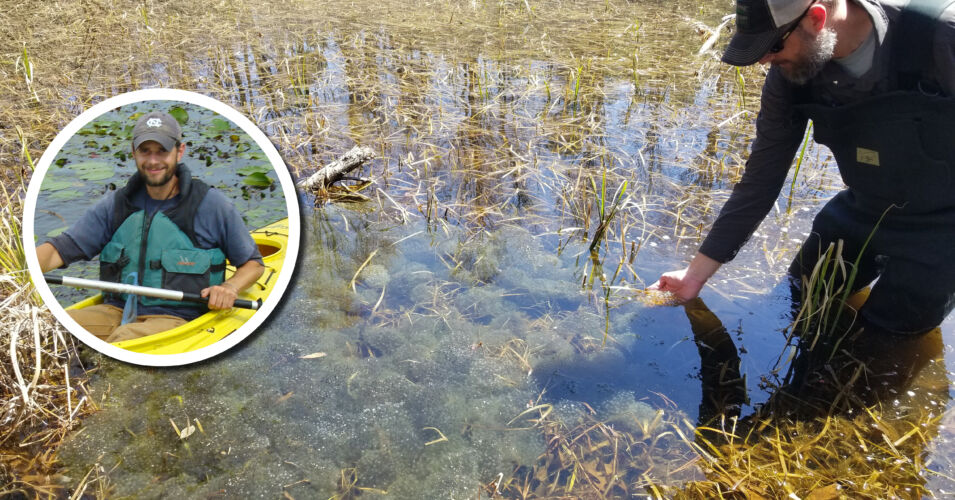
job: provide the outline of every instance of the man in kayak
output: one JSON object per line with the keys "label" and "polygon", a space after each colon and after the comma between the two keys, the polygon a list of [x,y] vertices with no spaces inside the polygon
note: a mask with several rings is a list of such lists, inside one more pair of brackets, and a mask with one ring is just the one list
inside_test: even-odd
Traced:
{"label": "man in kayak", "polygon": [[814,220],[812,231],[789,269],[797,285],[804,283],[831,242],[844,241],[842,255],[848,264],[860,259],[852,290],[861,289],[879,277],[859,315],[863,328],[902,334],[921,334],[939,325],[955,305],[955,55],[955,2],[948,0],[737,0],[737,31],[723,55],[723,61],[734,65],[771,64],[763,87],[755,140],[743,175],[687,269],[666,273],[649,288],[672,292],[679,300],[692,300],[721,265],[733,258],[774,204],[811,118],[815,140],[831,149],[847,187],[826,204]]}
{"label": "man in kayak", "polygon": [[[192,292],[208,298],[208,305],[144,297],[105,294],[103,304],[68,312],[77,322],[99,338],[111,343],[136,338],[171,329],[197,317],[210,309],[231,308],[239,293],[255,282],[264,270],[262,258],[239,213],[224,195],[191,175],[187,167],[181,162],[186,148],[179,123],[168,113],[154,111],[140,117],[133,130],[132,153],[137,169],[125,187],[108,193],[69,229],[37,247],[38,259],[43,272],[100,255],[100,280]],[[233,276],[224,281],[225,258],[237,268]]]}

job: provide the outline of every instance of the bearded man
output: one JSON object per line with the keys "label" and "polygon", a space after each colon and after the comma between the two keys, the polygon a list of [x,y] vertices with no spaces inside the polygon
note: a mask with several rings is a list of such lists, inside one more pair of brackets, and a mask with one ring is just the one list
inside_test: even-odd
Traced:
{"label": "bearded man", "polygon": [[[209,309],[226,309],[232,307],[239,293],[255,282],[264,272],[262,257],[239,213],[224,195],[191,175],[187,167],[181,163],[186,148],[178,121],[167,113],[156,111],[140,116],[133,130],[132,154],[137,170],[124,188],[108,193],[70,228],[35,248],[43,272],[81,260],[89,260],[99,255],[101,280],[185,291],[208,298],[208,305],[128,295],[105,294],[104,303],[68,312],[78,323],[97,337],[110,343],[133,339],[171,329],[199,316]],[[224,280],[226,258],[237,268],[229,280]]]}
{"label": "bearded man", "polygon": [[681,301],[693,299],[721,265],[732,259],[775,203],[806,130],[808,120],[812,120],[815,140],[831,149],[847,188],[830,200],[815,218],[812,231],[788,270],[797,285],[803,285],[831,243],[842,241],[842,255],[848,263],[858,262],[853,282],[838,274],[834,286],[846,285],[857,291],[877,280],[859,314],[863,328],[899,334],[920,334],[938,326],[955,306],[955,54],[955,0],[737,0],[737,30],[723,55],[723,61],[741,67],[759,62],[770,66],[762,92],[756,135],[744,174],[687,269],[666,273],[649,288],[672,292]]}

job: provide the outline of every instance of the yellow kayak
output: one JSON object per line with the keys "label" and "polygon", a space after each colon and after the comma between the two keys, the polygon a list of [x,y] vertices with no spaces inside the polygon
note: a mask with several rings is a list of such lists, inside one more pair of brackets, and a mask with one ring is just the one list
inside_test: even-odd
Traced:
{"label": "yellow kayak", "polygon": [[[250,309],[231,308],[223,310],[211,311],[191,321],[171,330],[131,340],[113,343],[115,346],[135,352],[150,354],[178,354],[195,350],[211,345],[231,334],[249,319],[257,311]],[[289,231],[287,219],[283,219],[262,228],[252,231],[251,235],[256,243],[262,256],[265,269],[262,275],[256,283],[240,294],[238,298],[253,301],[257,299],[265,300],[278,280],[285,257]],[[99,294],[72,305],[67,309],[78,309],[103,302]],[[226,266],[226,280],[234,273],[235,267]]]}

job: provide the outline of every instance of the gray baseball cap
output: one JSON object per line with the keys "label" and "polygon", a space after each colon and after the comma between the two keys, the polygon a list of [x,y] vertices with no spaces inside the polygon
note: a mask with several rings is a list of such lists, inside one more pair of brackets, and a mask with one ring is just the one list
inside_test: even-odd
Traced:
{"label": "gray baseball cap", "polygon": [[155,141],[162,145],[167,151],[172,151],[175,147],[177,142],[182,142],[182,130],[177,120],[167,113],[159,111],[153,111],[140,117],[133,129],[133,149],[138,148],[143,142],[150,141]]}
{"label": "gray baseball cap", "polygon": [[806,13],[808,9],[816,0],[737,0],[736,31],[722,57],[723,62],[737,66],[746,66],[758,62],[771,48],[778,41],[798,23]]}

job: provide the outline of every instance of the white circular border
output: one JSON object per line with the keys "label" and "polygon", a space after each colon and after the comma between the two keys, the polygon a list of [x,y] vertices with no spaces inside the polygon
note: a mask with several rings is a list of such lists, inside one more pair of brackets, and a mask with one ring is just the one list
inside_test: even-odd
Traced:
{"label": "white circular border", "polygon": [[[29,184],[23,218],[23,246],[30,274],[42,299],[57,319],[75,336],[79,338],[87,345],[108,356],[133,364],[148,366],[180,366],[208,359],[229,349],[248,337],[272,312],[287,289],[298,255],[300,240],[300,222],[297,193],[291,176],[281,156],[265,134],[250,120],[238,111],[226,104],[205,95],[177,89],[145,89],[126,93],[110,98],[91,107],[70,122],[53,140],[40,159]],[[167,355],[137,353],[111,345],[89,333],[70,317],[56,299],[43,278],[37,256],[35,252],[34,217],[42,180],[56,156],[68,140],[84,126],[101,115],[122,106],[139,102],[160,100],[188,102],[208,109],[228,118],[250,136],[267,156],[281,184],[286,201],[289,224],[288,242],[282,270],[272,291],[252,317],[230,335],[212,345],[186,353]]]}

